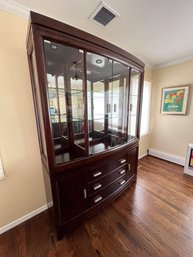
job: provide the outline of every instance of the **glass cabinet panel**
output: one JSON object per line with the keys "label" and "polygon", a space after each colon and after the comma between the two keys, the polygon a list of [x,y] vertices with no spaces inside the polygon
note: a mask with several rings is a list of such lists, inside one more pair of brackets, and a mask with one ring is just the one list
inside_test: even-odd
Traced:
{"label": "glass cabinet panel", "polygon": [[91,154],[102,151],[109,148],[108,139],[108,133],[106,124],[108,119],[107,109],[108,105],[108,88],[109,80],[112,76],[113,69],[112,60],[109,59],[103,56],[98,55],[91,53],[87,53],[86,57],[87,77],[87,89],[89,93],[87,93],[88,98],[87,101],[88,114],[89,136],[89,154]]}
{"label": "glass cabinet panel", "polygon": [[78,78],[79,79],[71,79],[71,90],[70,95],[71,99],[72,115],[72,125],[74,137],[74,143],[79,145],[81,148],[85,148],[84,129],[84,108],[83,89],[83,84],[82,79]]}
{"label": "glass cabinet panel", "polygon": [[127,104],[128,94],[127,87],[129,75],[129,71],[128,67],[103,56],[98,55],[91,53],[87,53],[87,86],[91,93],[87,94],[88,98],[88,102],[89,134],[89,153],[91,154],[105,150],[120,144],[127,143],[127,118],[125,114]]}
{"label": "glass cabinet panel", "polygon": [[[46,71],[48,106],[53,143],[55,150],[55,165],[65,162],[93,154],[126,143],[136,136],[137,109],[140,78],[140,73],[119,62],[109,58],[73,47],[67,46],[46,40],[44,40],[45,65]],[[83,91],[87,88],[87,92]]]}
{"label": "glass cabinet panel", "polygon": [[111,143],[111,146],[114,146],[128,142],[127,141],[127,112],[128,92],[127,87],[128,89],[129,73],[129,68],[126,66],[118,62],[113,61],[113,76],[110,81],[109,86],[109,100],[108,117],[109,121],[108,122],[108,126],[109,134],[111,135],[110,139]]}
{"label": "glass cabinet panel", "polygon": [[46,69],[48,98],[49,110],[49,114],[52,132],[53,142],[55,149],[55,160],[56,164],[66,162],[75,158],[80,158],[81,156],[85,156],[85,137],[84,128],[85,124],[84,109],[83,77],[83,50],[76,48],[67,46],[46,40],[44,40],[44,48]]}
{"label": "glass cabinet panel", "polygon": [[141,73],[136,70],[132,69],[131,72],[130,86],[129,103],[129,111],[128,130],[128,136],[129,136],[128,140],[133,138],[136,137],[137,137],[137,129],[136,131],[137,125],[137,119],[138,105],[139,89],[140,83]]}

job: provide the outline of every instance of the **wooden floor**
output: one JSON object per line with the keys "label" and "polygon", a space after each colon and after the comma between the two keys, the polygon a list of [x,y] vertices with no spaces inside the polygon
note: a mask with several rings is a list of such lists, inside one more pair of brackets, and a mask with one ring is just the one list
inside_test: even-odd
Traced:
{"label": "wooden floor", "polygon": [[0,257],[87,257],[128,257],[132,256],[145,257],[193,257],[193,177],[188,177],[183,175],[183,167],[151,157],[146,157],[140,160],[137,182],[125,193],[98,215],[94,217],[70,233],[61,241],[57,242],[51,219],[48,211],[41,214],[19,226],[0,236]]}

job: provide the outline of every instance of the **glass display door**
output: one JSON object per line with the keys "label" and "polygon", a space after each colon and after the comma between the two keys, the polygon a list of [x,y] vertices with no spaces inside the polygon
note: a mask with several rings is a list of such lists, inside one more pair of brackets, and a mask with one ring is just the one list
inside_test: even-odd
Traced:
{"label": "glass display door", "polygon": [[128,140],[130,140],[137,137],[137,125],[138,109],[139,93],[139,89],[140,83],[141,73],[134,69],[131,70],[130,84],[129,103],[129,111],[128,130]]}
{"label": "glass display door", "polygon": [[113,76],[110,80],[109,84],[108,115],[108,128],[110,139],[110,145],[113,146],[123,144],[127,142],[127,127],[128,117],[127,113],[128,105],[128,98],[129,76],[129,67],[126,66],[118,62],[113,61]]}
{"label": "glass display door", "polygon": [[136,137],[138,96],[140,79],[140,73],[126,65],[107,57],[76,48],[53,42],[49,40],[44,40],[44,50],[47,88],[48,106],[53,143],[55,150],[54,154],[56,165],[106,150],[116,146],[124,144]]}
{"label": "glass display door", "polygon": [[84,83],[83,82],[84,78],[83,65],[84,67],[83,56],[83,50],[76,48],[67,46],[46,40],[44,40],[44,47],[46,67],[47,82],[49,110],[50,121],[51,125],[53,142],[55,149],[55,162],[58,164],[87,155],[85,141],[86,136],[85,130],[87,119],[85,119],[84,105],[85,105]]}
{"label": "glass display door", "polygon": [[127,142],[127,123],[128,117],[126,113],[128,101],[129,68],[126,66],[109,58],[91,53],[87,53],[86,59],[87,75],[87,88],[91,92],[87,93],[88,101],[89,137],[89,153],[91,154],[109,149],[117,145],[123,144]]}

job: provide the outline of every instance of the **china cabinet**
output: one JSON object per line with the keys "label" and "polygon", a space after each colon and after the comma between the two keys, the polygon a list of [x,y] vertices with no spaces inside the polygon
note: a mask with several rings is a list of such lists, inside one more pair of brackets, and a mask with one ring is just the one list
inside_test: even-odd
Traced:
{"label": "china cabinet", "polygon": [[31,11],[27,43],[27,50],[37,125],[42,162],[44,166],[44,175],[47,189],[50,180],[52,194],[56,228],[59,240],[69,230],[76,226],[92,215],[96,213],[127,189],[136,179],[137,172],[139,127],[144,65],[140,60],[118,47],[92,35],[75,28]]}

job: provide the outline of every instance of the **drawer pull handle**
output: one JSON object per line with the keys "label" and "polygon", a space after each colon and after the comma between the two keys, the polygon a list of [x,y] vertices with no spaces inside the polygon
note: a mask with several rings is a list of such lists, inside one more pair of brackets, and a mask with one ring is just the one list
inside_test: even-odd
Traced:
{"label": "drawer pull handle", "polygon": [[94,185],[93,188],[95,190],[96,190],[102,187],[103,186],[99,183],[98,183]]}
{"label": "drawer pull handle", "polygon": [[83,190],[84,194],[84,199],[87,199],[87,190],[85,189]]}
{"label": "drawer pull handle", "polygon": [[97,196],[94,201],[94,203],[96,203],[102,200],[102,196]]}
{"label": "drawer pull handle", "polygon": [[126,164],[128,165],[128,171],[130,171],[130,164]]}
{"label": "drawer pull handle", "polygon": [[125,170],[122,170],[118,172],[121,174],[121,175],[125,173]]}
{"label": "drawer pull handle", "polygon": [[118,161],[122,164],[126,162],[126,159],[121,159]]}
{"label": "drawer pull handle", "polygon": [[123,181],[120,181],[120,185],[123,185],[125,182],[125,180],[121,180]]}
{"label": "drawer pull handle", "polygon": [[98,172],[93,173],[93,177],[96,177],[101,175],[103,173],[100,171],[96,171]]}

